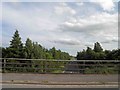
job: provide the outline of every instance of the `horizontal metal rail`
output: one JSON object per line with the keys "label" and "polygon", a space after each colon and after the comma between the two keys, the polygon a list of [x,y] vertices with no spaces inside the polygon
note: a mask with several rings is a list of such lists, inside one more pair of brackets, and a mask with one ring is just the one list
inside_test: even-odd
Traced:
{"label": "horizontal metal rail", "polygon": [[2,72],[27,72],[25,73],[29,72],[34,73],[34,72],[43,73],[74,73],[89,74],[110,73],[110,74],[113,73],[118,73],[119,69],[118,70],[120,62],[119,60],[61,60],[45,59],[28,59],[12,58],[0,58],[0,64],[2,67]]}
{"label": "horizontal metal rail", "polygon": [[[89,64],[84,64],[86,65],[82,64],[69,64],[69,66],[92,66],[90,65],[95,66],[104,66],[104,63],[103,65],[99,64],[101,65]],[[27,63],[0,63],[3,65],[4,64],[9,65],[13,64],[11,65],[33,65],[33,64]],[[113,64],[107,64],[107,66],[113,66]],[[40,65],[38,64],[34,64],[35,65]],[[105,63],[105,65],[106,65],[106,64]]]}
{"label": "horizontal metal rail", "polygon": [[119,60],[61,60],[57,59],[59,60],[51,59],[30,59],[16,58],[0,58],[1,61],[2,59],[9,60],[16,60],[29,61],[33,60],[36,61],[55,61],[60,62],[58,61],[62,62],[65,61],[65,62],[69,61],[73,62],[71,61],[76,62],[85,62],[83,61],[87,62],[91,62],[89,61],[94,62],[120,62]]}

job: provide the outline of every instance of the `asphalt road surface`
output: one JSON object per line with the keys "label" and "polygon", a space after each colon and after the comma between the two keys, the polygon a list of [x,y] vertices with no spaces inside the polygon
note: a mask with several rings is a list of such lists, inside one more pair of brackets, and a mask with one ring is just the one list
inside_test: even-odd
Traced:
{"label": "asphalt road surface", "polygon": [[[118,75],[91,75],[93,74],[89,75],[73,74],[27,74],[11,73],[3,73],[2,76],[2,81],[3,87],[28,87],[26,88],[30,87],[34,87],[32,88],[39,87],[37,88],[49,87],[53,88],[54,87],[58,88],[61,87],[65,88],[70,87],[68,88],[72,87],[75,88],[75,87],[77,88],[86,86],[84,87],[99,87],[97,88],[102,87],[117,87],[118,81]],[[100,86],[101,85],[103,86]]]}
{"label": "asphalt road surface", "polygon": [[60,82],[118,82],[118,75],[89,75],[73,74],[26,74],[10,73],[6,73],[2,74],[2,81],[9,81],[13,80],[22,81],[36,81],[40,82],[41,81]]}

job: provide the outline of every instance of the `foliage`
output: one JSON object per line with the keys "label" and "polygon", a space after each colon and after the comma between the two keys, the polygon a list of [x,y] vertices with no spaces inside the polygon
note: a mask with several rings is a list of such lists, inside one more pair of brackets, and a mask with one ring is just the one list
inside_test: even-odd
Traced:
{"label": "foliage", "polygon": [[3,48],[1,46],[2,52],[2,57],[7,58],[20,58],[35,59],[56,59],[60,60],[58,59],[62,60],[67,59],[67,60],[71,59],[71,57],[68,53],[64,52],[63,52],[60,50],[56,50],[56,49],[54,46],[53,48],[49,50],[45,48],[36,42],[31,42],[33,41],[28,38],[27,39],[24,46],[23,45],[22,40],[21,42],[21,38],[19,34],[18,30],[16,30],[12,39],[10,42],[11,42],[9,47]]}
{"label": "foliage", "polygon": [[107,66],[102,66],[104,67],[98,67],[94,68],[96,67],[92,68],[86,68],[84,72],[86,74],[117,74],[118,73],[117,68],[117,67],[108,68]]}
{"label": "foliage", "polygon": [[10,46],[6,48],[6,50],[3,49],[2,53],[3,51],[3,57],[5,57],[12,58],[10,57],[15,58],[23,58],[24,57],[23,50],[23,45],[21,41],[21,39],[19,35],[19,34],[17,29],[16,32],[15,32],[13,37],[11,41],[10,42]]}
{"label": "foliage", "polygon": [[99,42],[96,42],[94,46],[94,51],[97,52],[102,52],[103,50]]}
{"label": "foliage", "polygon": [[[74,59],[74,57],[69,55],[69,53],[65,52],[60,51],[62,50],[58,50],[54,47],[50,49],[47,49],[42,46],[36,42],[32,42],[28,37],[24,45],[23,42],[22,44],[21,38],[19,34],[18,30],[16,30],[13,36],[11,41],[10,42],[10,46],[5,48],[1,47],[0,48],[0,53],[2,53],[2,58],[18,58],[35,59],[43,59],[48,60],[46,59],[55,60],[53,59],[60,60],[69,60]],[[55,62],[41,61],[37,61],[33,60],[31,61],[23,60],[25,61],[19,60],[8,60],[5,62],[10,62],[15,64],[11,65],[6,65],[6,67],[18,67],[16,68],[8,68],[4,69],[7,70],[4,72],[12,72],[10,71],[17,72],[36,72],[40,73],[51,72],[58,73],[63,72],[63,70],[65,67],[65,63],[63,62]],[[103,49],[99,42],[96,42],[94,45],[94,49],[93,49],[89,47],[88,46],[86,50],[83,49],[83,51],[77,52],[77,57],[76,55],[77,60],[111,60],[116,60],[120,59],[120,49],[116,50],[111,50],[113,51],[107,50],[103,50]],[[84,73],[115,73],[114,70],[115,72],[116,67],[111,69],[115,69],[113,70],[108,70],[108,68],[106,67],[98,68],[86,67],[88,68],[83,68],[81,69],[85,69]],[[20,65],[19,65],[20,63],[25,63]],[[18,65],[14,63],[19,63]],[[52,69],[47,69],[50,68]],[[36,69],[37,68],[39,69]]]}
{"label": "foliage", "polygon": [[104,50],[103,52],[103,49],[99,43],[97,41],[94,46],[94,49],[93,50],[89,47],[88,46],[86,50],[83,49],[83,51],[77,53],[77,57],[76,55],[77,60],[116,60],[120,59],[120,49],[116,50],[111,50],[113,51],[108,50]]}

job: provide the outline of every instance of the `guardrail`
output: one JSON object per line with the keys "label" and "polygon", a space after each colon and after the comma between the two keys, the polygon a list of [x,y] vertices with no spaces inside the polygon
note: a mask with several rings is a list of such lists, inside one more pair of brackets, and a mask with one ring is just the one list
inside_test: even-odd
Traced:
{"label": "guardrail", "polygon": [[0,60],[2,71],[3,73],[7,72],[10,73],[8,72],[21,73],[19,72],[24,73],[72,73],[89,74],[115,74],[119,72],[119,64],[120,64],[119,60],[54,60],[50,59],[52,60],[42,59],[27,59],[11,58],[0,58]]}

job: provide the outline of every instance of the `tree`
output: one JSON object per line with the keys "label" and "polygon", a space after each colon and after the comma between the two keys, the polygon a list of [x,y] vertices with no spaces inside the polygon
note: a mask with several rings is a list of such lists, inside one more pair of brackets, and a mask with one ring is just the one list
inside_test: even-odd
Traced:
{"label": "tree", "polygon": [[86,54],[86,59],[91,60],[92,58],[93,60],[95,56],[95,52],[89,47],[87,47]]}
{"label": "tree", "polygon": [[120,49],[118,49],[118,55],[117,53],[118,56],[118,60],[120,60]]}
{"label": "tree", "polygon": [[0,47],[0,58],[2,58],[2,47]]}
{"label": "tree", "polygon": [[95,52],[99,52],[103,51],[102,47],[101,47],[100,43],[96,42],[94,46],[94,50]]}
{"label": "tree", "polygon": [[56,59],[56,48],[54,46],[51,50],[50,48],[50,51],[52,55],[53,59]]}
{"label": "tree", "polygon": [[34,43],[33,44],[33,55],[34,53],[33,57],[36,59],[38,59],[42,58],[42,47],[38,45],[40,44],[36,43],[38,42]]}
{"label": "tree", "polygon": [[7,51],[8,53],[7,48],[1,47],[0,48],[0,53],[2,56],[2,58],[6,58],[7,56]]}
{"label": "tree", "polygon": [[120,49],[116,49],[118,50],[111,50],[113,51],[107,50],[105,50],[105,55],[106,55],[105,59],[108,60],[119,60],[120,58]]}
{"label": "tree", "polygon": [[80,59],[87,60],[97,60],[98,58],[98,60],[102,59],[100,60],[105,59],[106,55],[101,46],[97,41],[94,46],[94,47],[93,51],[90,47],[87,47],[87,49],[82,51],[83,52],[78,52],[77,55],[77,60],[82,60]]}
{"label": "tree", "polygon": [[86,50],[85,52],[84,48],[82,52],[78,52],[77,54],[77,58],[76,56],[77,60],[85,60],[86,58]]}
{"label": "tree", "polygon": [[32,42],[28,37],[25,44],[25,58],[32,59],[33,57],[33,47]]}
{"label": "tree", "polygon": [[7,56],[11,58],[20,58],[24,57],[23,49],[23,45],[21,41],[21,37],[20,37],[17,29],[14,34],[13,38],[10,42],[10,46],[7,48],[8,52],[8,55]]}
{"label": "tree", "polygon": [[50,53],[46,52],[46,58],[44,59],[53,59],[52,55]]}

